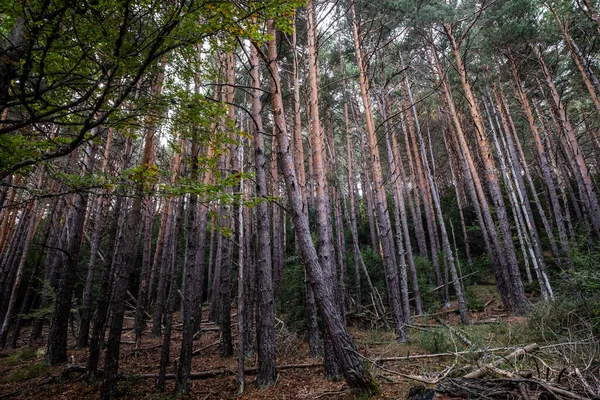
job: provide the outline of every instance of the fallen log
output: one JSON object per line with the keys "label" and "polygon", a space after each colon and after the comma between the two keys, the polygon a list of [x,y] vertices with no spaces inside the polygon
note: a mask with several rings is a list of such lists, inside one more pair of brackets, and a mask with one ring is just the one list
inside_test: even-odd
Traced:
{"label": "fallen log", "polygon": [[507,360],[512,360],[517,358],[527,353],[530,353],[534,351],[539,349],[539,345],[537,343],[533,343],[526,346],[515,351],[507,356],[490,363],[484,365],[468,374],[463,377],[466,378],[479,378],[484,375],[485,375],[487,371],[493,369],[503,362]]}

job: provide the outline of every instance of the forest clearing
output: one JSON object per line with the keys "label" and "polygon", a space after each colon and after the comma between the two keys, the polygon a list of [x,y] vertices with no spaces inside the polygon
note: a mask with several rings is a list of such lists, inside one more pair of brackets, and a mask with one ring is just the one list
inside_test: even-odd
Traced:
{"label": "forest clearing", "polygon": [[0,9],[0,398],[7,398],[335,398],[449,398],[600,399],[600,2],[596,0],[387,0],[382,2],[334,0],[170,0],[5,0]]}

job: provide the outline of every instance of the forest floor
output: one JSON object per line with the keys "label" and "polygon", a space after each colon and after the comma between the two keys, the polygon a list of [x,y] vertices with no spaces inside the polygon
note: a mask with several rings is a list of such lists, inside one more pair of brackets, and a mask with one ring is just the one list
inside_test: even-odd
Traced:
{"label": "forest floor", "polygon": [[[441,377],[460,370],[461,365],[477,365],[492,348],[507,348],[503,354],[509,354],[514,347],[529,344],[520,342],[526,323],[524,318],[507,317],[493,287],[475,286],[478,301],[483,305],[481,312],[471,311],[472,326],[461,326],[455,303],[448,309],[441,309],[426,316],[414,317],[409,328],[409,342],[405,344],[395,343],[393,332],[374,326],[357,329],[356,316],[349,316],[351,332],[368,367],[377,379],[382,391],[382,398],[397,399],[406,397],[410,388],[422,382],[433,384]],[[44,367],[44,342],[28,345],[24,342],[17,350],[0,352],[0,398],[29,399],[97,399],[102,381],[86,384],[81,373],[73,372],[66,378],[60,376],[68,366]],[[277,331],[278,366],[288,366],[278,372],[277,386],[258,390],[253,383],[256,374],[248,373],[246,377],[246,390],[241,399],[316,399],[353,398],[344,381],[332,382],[325,379],[320,358],[310,358],[308,347],[299,335],[289,331],[282,321],[278,320]],[[120,397],[128,399],[172,399],[173,380],[167,380],[167,390],[164,394],[155,392],[156,379],[139,375],[158,374],[161,340],[152,338],[147,328],[141,349],[136,353],[132,328],[133,323],[131,311],[127,318],[122,339],[120,371],[124,378],[119,382]],[[228,399],[236,397],[236,357],[223,359],[218,351],[219,333],[214,325],[206,323],[200,339],[195,342],[194,348],[203,350],[193,360],[193,372],[221,370],[222,374],[214,377],[192,380],[191,394],[180,398],[201,399]],[[68,351],[70,363],[85,367],[88,349],[76,349],[72,334]],[[171,344],[171,361],[178,355],[181,333],[177,314]],[[246,368],[250,369],[256,366],[256,356],[246,360]],[[450,355],[419,358],[415,355],[450,353]],[[172,374],[176,371],[173,361],[167,372]],[[24,330],[22,337],[27,338],[29,333]]]}

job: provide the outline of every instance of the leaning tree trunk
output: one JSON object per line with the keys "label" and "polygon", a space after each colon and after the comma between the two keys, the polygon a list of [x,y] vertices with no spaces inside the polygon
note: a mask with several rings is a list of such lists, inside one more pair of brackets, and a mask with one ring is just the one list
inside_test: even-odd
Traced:
{"label": "leaning tree trunk", "polygon": [[397,247],[397,255],[400,262],[399,268],[400,270],[400,284],[402,300],[402,304],[405,323],[410,323],[410,309],[408,283],[407,268],[407,250],[405,250],[405,241],[403,235],[401,216],[404,212],[400,208],[404,206],[403,199],[403,192],[396,159],[393,154],[390,136],[396,136],[392,129],[391,135],[387,114],[387,94],[386,90],[383,86],[381,89],[381,102],[380,106],[384,123],[385,139],[388,163],[392,185],[392,194],[394,205],[394,214],[395,232]]}
{"label": "leaning tree trunk", "polygon": [[498,179],[496,165],[486,134],[482,116],[468,80],[460,49],[452,28],[450,24],[444,24],[444,30],[452,48],[452,52],[473,122],[476,128],[477,140],[482,159],[488,179],[490,193],[494,203],[503,240],[503,249],[506,256],[508,271],[508,287],[512,302],[513,311],[518,314],[524,313],[527,302],[521,278],[514,244],[507,213]]}
{"label": "leaning tree trunk", "polygon": [[566,144],[574,158],[575,163],[578,168],[574,173],[580,174],[583,186],[586,195],[584,200],[590,214],[590,218],[596,235],[600,236],[600,204],[594,187],[594,183],[590,171],[576,137],[574,129],[568,116],[564,104],[553,80],[549,70],[544,60],[540,48],[534,45],[533,49],[536,56],[541,67],[554,104],[559,121],[566,137]]}
{"label": "leaning tree trunk", "polygon": [[[309,74],[309,83],[310,129],[313,147],[312,151],[316,216],[317,249],[319,257],[319,263],[332,290],[336,299],[338,309],[343,315],[342,306],[339,302],[339,288],[337,284],[332,226],[330,219],[331,210],[326,167],[326,154],[325,133],[320,120],[319,105],[318,78],[317,77],[318,71],[316,51],[317,47],[316,38],[316,19],[313,0],[307,6],[308,25],[307,30]],[[339,373],[335,357],[331,352],[331,340],[326,330],[324,337],[325,374],[330,379],[338,379]]]}
{"label": "leaning tree trunk", "polygon": [[290,146],[284,114],[279,72],[276,63],[277,58],[276,35],[275,24],[273,20],[267,20],[267,30],[272,39],[268,41],[268,67],[271,75],[270,84],[270,90],[273,103],[273,111],[277,134],[279,156],[288,194],[294,228],[315,296],[317,303],[322,315],[325,328],[329,334],[341,371],[350,387],[371,394],[379,394],[379,388],[370,373],[366,370],[362,360],[358,355],[356,347],[346,328],[341,314],[336,304],[336,298],[321,266],[311,235],[308,218],[304,212],[301,191],[296,176],[293,158],[290,152]]}
{"label": "leaning tree trunk", "polygon": [[452,123],[450,126],[454,128],[454,134],[449,135],[452,139],[455,150],[459,156],[468,190],[474,206],[485,241],[487,252],[491,260],[498,260],[499,268],[493,269],[498,291],[502,298],[504,304],[507,309],[512,309],[512,300],[509,291],[509,278],[507,260],[498,236],[485,193],[470,149],[457,111],[454,102],[447,76],[443,73],[437,50],[432,48],[434,64],[444,93],[445,103],[448,109]]}

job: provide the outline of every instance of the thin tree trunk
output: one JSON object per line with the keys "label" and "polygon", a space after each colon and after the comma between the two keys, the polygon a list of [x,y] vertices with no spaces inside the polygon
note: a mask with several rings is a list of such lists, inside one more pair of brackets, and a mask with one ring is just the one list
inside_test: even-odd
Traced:
{"label": "thin tree trunk", "polygon": [[546,4],[553,15],[564,37],[564,41],[574,62],[582,77],[583,81],[595,107],[597,113],[600,117],[600,100],[596,91],[598,89],[600,93],[600,85],[598,85],[598,81],[596,78],[596,89],[594,89],[591,77],[595,77],[592,69],[585,65],[586,62],[584,56],[583,58],[575,42],[571,37],[569,33],[569,29],[568,25],[562,22],[557,12],[550,4]]}
{"label": "thin tree trunk", "polygon": [[[177,290],[177,279],[179,271],[179,257],[180,237],[183,236],[184,224],[182,223],[184,211],[184,197],[173,201],[179,201],[178,210],[173,211],[176,213],[173,236],[174,236],[171,245],[174,251],[170,252],[172,259],[170,263],[169,280],[170,281],[165,310],[165,328],[161,352],[159,371],[159,376],[157,382],[157,391],[161,392],[165,392],[165,378],[166,372],[169,362],[170,354],[171,336],[173,324],[173,318],[175,298]],[[193,324],[188,321],[188,328],[193,328]],[[186,328],[184,319],[184,329]]]}
{"label": "thin tree trunk", "polygon": [[[275,322],[274,299],[274,294],[272,278],[272,272],[270,232],[270,221],[266,199],[268,195],[267,171],[261,111],[262,107],[261,98],[262,93],[260,81],[260,67],[256,48],[252,46],[250,50],[250,58],[252,85],[253,89],[252,96],[252,117],[254,124],[253,128],[256,177],[256,196],[265,199],[256,205],[256,231],[257,237],[256,260],[257,264],[256,268],[258,287],[257,322],[258,366],[257,383],[259,387],[267,387],[275,384],[277,376],[276,367],[275,334],[274,326]],[[303,168],[303,159],[301,164],[295,166]]]}
{"label": "thin tree trunk", "polygon": [[527,301],[525,297],[523,285],[519,272],[518,264],[514,244],[506,210],[498,180],[495,163],[486,134],[481,114],[467,77],[460,50],[456,41],[453,30],[450,24],[445,24],[444,29],[447,36],[451,43],[452,52],[461,81],[465,96],[467,100],[471,116],[476,128],[479,148],[487,175],[492,199],[494,203],[503,240],[503,248],[507,261],[509,281],[507,281],[509,290],[512,300],[512,307],[514,312],[518,314],[523,314]]}
{"label": "thin tree trunk", "polygon": [[[79,332],[78,343],[79,347],[84,348],[88,346],[90,325],[92,317],[94,279],[97,267],[97,260],[99,255],[102,238],[106,225],[109,203],[106,195],[101,194],[97,199],[95,206],[95,212],[94,229],[90,245],[90,255],[88,265],[88,271],[86,279],[86,284],[83,295],[82,306],[82,313]],[[113,135],[113,131],[109,130],[108,136],[104,148],[104,157],[101,172],[107,172],[108,163]]]}
{"label": "thin tree trunk", "polygon": [[[317,47],[316,38],[317,32],[315,11],[313,0],[307,4],[307,16],[308,22],[307,35],[309,83],[310,129],[311,136],[314,179],[314,190],[316,214],[317,249],[319,257],[319,263],[324,273],[326,282],[330,285],[337,303],[336,305],[343,316],[342,304],[340,304],[339,288],[337,284],[332,226],[330,219],[331,211],[326,165],[326,146],[325,133],[321,123],[319,111],[318,70],[316,53]],[[331,340],[326,330],[324,337],[325,349],[325,373],[328,379],[339,380],[339,369],[334,354],[327,351]]]}
{"label": "thin tree trunk", "polygon": [[[136,195],[133,199],[131,209],[124,221],[119,237],[119,248],[113,262],[114,282],[112,297],[109,302],[112,313],[104,364],[104,374],[102,387],[99,398],[103,400],[113,399],[117,397],[117,381],[120,351],[121,336],[124,318],[125,304],[127,297],[127,291],[130,277],[135,268],[135,244],[139,229],[142,213],[142,206],[144,198],[144,183],[140,182],[135,189]],[[150,117],[144,133],[145,141],[142,157],[140,161],[141,168],[150,168],[151,157],[153,152],[156,124],[155,117]],[[179,167],[179,162],[174,170],[174,176],[178,175]]]}
{"label": "thin tree trunk", "polygon": [[[401,291],[404,322],[410,324],[410,308],[408,284],[406,253],[401,220],[403,201],[403,195],[398,172],[397,160],[393,154],[390,138],[390,129],[387,114],[387,91],[382,86],[381,91],[381,102],[380,107],[384,123],[386,148],[392,189],[392,194],[394,205],[394,215],[395,231],[400,274],[400,287]],[[391,136],[395,136],[395,132],[391,131]]]}
{"label": "thin tree trunk", "polygon": [[454,147],[462,162],[465,179],[484,237],[486,245],[486,249],[491,261],[497,260],[500,267],[493,270],[498,290],[505,306],[509,310],[513,308],[509,285],[509,276],[506,256],[499,239],[482,184],[469,147],[456,109],[448,80],[442,69],[436,48],[432,48],[434,64],[443,88],[445,103],[449,111],[450,117],[455,134],[450,135],[453,141]]}
{"label": "thin tree trunk", "polygon": [[[411,109],[415,126],[415,133],[419,143],[424,167],[424,171],[429,181],[429,186],[431,195],[437,215],[438,222],[439,222],[442,239],[442,244],[445,258],[449,267],[458,303],[461,321],[464,324],[469,324],[469,318],[466,297],[463,291],[460,278],[459,278],[443,216],[440,198],[433,177],[433,172],[430,167],[417,113],[413,98],[411,89],[407,77],[405,77],[405,86],[408,99]],[[449,301],[449,297],[445,300]]]}
{"label": "thin tree trunk", "polygon": [[566,139],[566,144],[574,158],[575,163],[578,169],[577,172],[581,177],[583,187],[585,191],[585,201],[596,236],[600,236],[600,205],[594,189],[594,184],[588,167],[576,137],[574,129],[567,115],[565,106],[556,87],[538,46],[534,46],[533,50],[541,67],[556,110],[559,122],[564,132]]}
{"label": "thin tree trunk", "polygon": [[[25,270],[25,266],[36,231],[38,220],[37,216],[38,212],[38,201],[36,199],[27,206],[28,222],[25,239],[16,272],[8,300],[4,317],[3,323],[0,330],[0,348],[5,348],[6,342],[10,326],[13,321],[14,313],[17,303],[17,299],[23,280]],[[41,178],[42,174],[38,172]]]}
{"label": "thin tree trunk", "polygon": [[367,130],[367,135],[371,159],[377,213],[381,230],[381,238],[386,278],[388,285],[389,302],[392,312],[396,334],[396,339],[400,342],[408,341],[404,325],[405,318],[403,314],[402,303],[399,287],[399,283],[392,231],[387,204],[381,164],[374,123],[369,96],[369,92],[359,34],[353,5],[351,11],[351,21],[359,75],[359,79]]}
{"label": "thin tree trunk", "polygon": [[[160,271],[157,284],[155,306],[152,322],[152,336],[156,338],[160,337],[162,332],[162,324],[165,301],[168,294],[168,274],[171,267],[171,258],[170,254],[172,247],[173,233],[173,221],[175,217],[174,203],[174,199],[167,199],[164,212],[168,212],[168,214],[164,229],[165,239],[162,246],[162,252],[160,260]],[[177,156],[173,156],[171,164],[172,170],[179,160]]]}
{"label": "thin tree trunk", "polygon": [[[528,198],[526,194],[521,172],[516,170],[514,163],[512,161],[511,156],[516,156],[514,149],[507,149],[506,143],[503,139],[505,152],[503,152],[495,129],[487,103],[484,98],[483,104],[488,118],[491,132],[501,165],[501,170],[504,171],[505,181],[509,192],[513,200],[514,207],[513,212],[520,213],[522,220],[524,233],[530,246],[531,257],[535,273],[539,283],[542,296],[545,300],[552,298],[552,290],[547,277],[545,263],[539,237]],[[504,129],[510,129],[505,124]]]}

